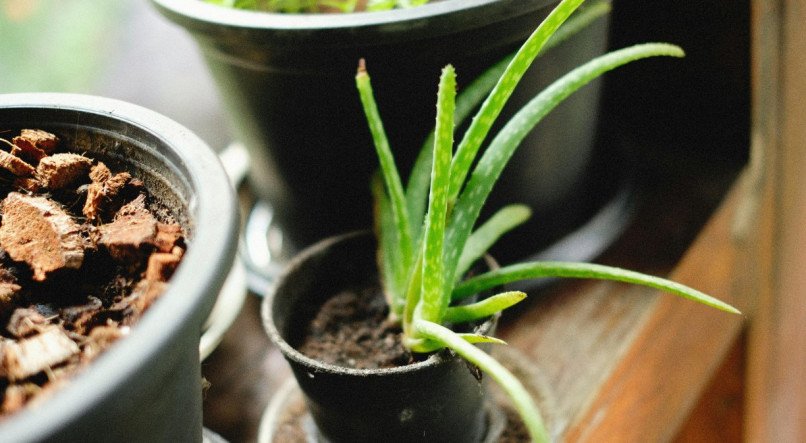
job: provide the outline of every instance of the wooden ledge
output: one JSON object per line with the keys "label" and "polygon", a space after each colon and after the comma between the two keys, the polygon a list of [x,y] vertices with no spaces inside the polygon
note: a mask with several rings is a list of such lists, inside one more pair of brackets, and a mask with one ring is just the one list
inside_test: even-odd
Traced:
{"label": "wooden ledge", "polygon": [[[614,441],[623,442],[668,441],[673,439],[741,331],[744,318],[719,311],[649,289],[608,282],[571,282],[561,284],[526,312],[506,324],[502,331],[503,338],[526,354],[546,377],[557,407],[551,416],[557,437],[565,441]],[[748,306],[747,296],[733,287],[740,255],[740,244],[731,233],[737,211],[742,203],[742,186],[737,182],[725,200],[700,232],[696,240],[670,274],[672,279],[697,288],[744,309]]]}

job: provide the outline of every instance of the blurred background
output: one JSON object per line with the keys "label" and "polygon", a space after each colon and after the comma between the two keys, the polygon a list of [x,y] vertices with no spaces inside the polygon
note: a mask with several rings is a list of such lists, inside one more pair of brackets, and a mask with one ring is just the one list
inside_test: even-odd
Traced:
{"label": "blurred background", "polygon": [[170,117],[194,131],[216,150],[223,148],[231,137],[212,82],[195,45],[185,31],[163,19],[146,0],[93,1],[89,0],[0,0],[0,93],[23,92],[68,92],[100,95],[123,100],[149,108]]}

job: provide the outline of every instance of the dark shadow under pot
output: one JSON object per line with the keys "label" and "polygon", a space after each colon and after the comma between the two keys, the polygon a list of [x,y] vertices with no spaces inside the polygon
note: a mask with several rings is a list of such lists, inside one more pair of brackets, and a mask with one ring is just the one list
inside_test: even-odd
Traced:
{"label": "dark shadow under pot", "polygon": [[209,313],[234,259],[237,223],[234,196],[223,170],[213,152],[191,132],[166,118],[146,109],[115,100],[68,94],[0,94],[0,130],[41,129],[57,134],[74,150],[129,172],[144,181],[149,193],[174,212],[186,232],[187,250],[167,289],[147,311],[127,336],[114,344],[81,372],[39,405],[24,409],[0,422],[0,441],[148,441],[200,441],[202,437],[202,399],[199,342],[203,322]]}

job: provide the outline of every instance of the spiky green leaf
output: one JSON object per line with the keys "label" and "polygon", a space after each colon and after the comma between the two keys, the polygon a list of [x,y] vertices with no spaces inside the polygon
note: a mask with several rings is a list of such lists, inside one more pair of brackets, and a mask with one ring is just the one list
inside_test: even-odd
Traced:
{"label": "spiky green leaf", "polygon": [[458,196],[460,191],[478,151],[492,126],[520,80],[546,43],[559,27],[579,6],[585,0],[562,0],[549,14],[517,52],[512,60],[472,121],[457,148],[452,167],[451,173],[450,200],[454,200]]}
{"label": "spiky green leaf", "polygon": [[[426,139],[411,171],[406,190],[406,196],[410,220],[421,220],[424,216],[430,182],[430,174],[434,136],[433,130]],[[487,97],[489,93],[498,82],[516,54],[505,57],[487,70],[465,87],[457,97],[456,103],[455,118],[457,125],[466,120],[471,114]],[[609,13],[611,9],[610,2],[606,0],[601,0],[578,10],[560,26],[544,45],[543,49],[538,54],[538,58],[550,49],[569,39],[583,30],[600,18]],[[418,226],[412,225],[415,240],[419,237]]]}
{"label": "spiky green leaf", "polygon": [[452,155],[456,85],[456,75],[453,67],[449,65],[444,68],[440,79],[437,102],[436,133],[432,166],[429,206],[426,218],[422,279],[422,296],[420,302],[422,306],[419,311],[422,319],[439,322],[451,297],[445,293],[445,275],[443,261],[443,250],[448,204],[448,186],[450,179],[450,167]]}
{"label": "spiky green leaf", "polygon": [[[407,267],[411,264],[413,252],[410,223],[408,216],[403,189],[398,172],[375,100],[369,75],[362,59],[356,77],[356,84],[362,104],[368,123],[380,164],[386,190],[389,196],[392,216],[397,232],[399,252],[398,256],[403,266]],[[392,297],[403,297],[400,293]]]}
{"label": "spiky green leaf", "polygon": [[397,232],[394,228],[394,222],[389,199],[385,191],[382,178],[376,173],[371,181],[371,188],[374,204],[374,230],[379,243],[377,260],[381,275],[381,282],[384,289],[384,295],[391,310],[398,315],[402,312],[405,299],[399,295],[403,293],[407,277],[407,270],[398,256],[399,252]]}
{"label": "spiky green leaf", "polygon": [[465,188],[453,209],[451,219],[449,223],[446,249],[451,253],[446,259],[446,267],[451,279],[455,278],[455,273],[460,254],[480,213],[482,207],[503,169],[522,140],[540,120],[571,94],[606,72],[633,61],[644,58],[658,56],[683,57],[684,53],[678,46],[662,43],[651,43],[637,45],[608,53],[578,67],[551,84],[528,103],[512,118],[496,136],[482,156]]}
{"label": "spiky green leaf", "polygon": [[450,323],[464,323],[486,318],[504,310],[518,303],[526,298],[526,294],[519,291],[510,291],[497,294],[480,301],[471,304],[449,307],[446,312],[444,317],[444,321]]}
{"label": "spiky green leaf", "polygon": [[[426,139],[410,173],[406,191],[406,197],[411,220],[423,219],[425,211],[430,184],[430,173],[433,156],[434,132],[432,131]],[[463,89],[462,93],[457,96],[455,108],[455,119],[456,123],[463,122],[484,99],[503,73],[513,56],[511,54],[495,64]]]}
{"label": "spiky green leaf", "polygon": [[662,278],[620,268],[588,263],[564,262],[555,262],[548,261],[516,264],[497,269],[470,279],[457,285],[453,292],[453,298],[457,300],[509,282],[526,280],[538,278],[572,278],[610,280],[634,284],[653,288],[710,306],[717,309],[736,314],[741,314],[738,309],[720,300],[682,284]]}

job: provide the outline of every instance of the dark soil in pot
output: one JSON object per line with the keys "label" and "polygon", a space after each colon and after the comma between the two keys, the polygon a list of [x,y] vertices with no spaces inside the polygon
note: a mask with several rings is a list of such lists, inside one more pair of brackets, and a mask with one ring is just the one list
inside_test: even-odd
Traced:
{"label": "dark soil in pot", "polygon": [[0,415],[9,415],[29,405],[37,405],[90,363],[114,342],[126,335],[148,307],[161,295],[184,253],[183,230],[170,210],[150,194],[142,181],[126,172],[110,170],[105,163],[76,153],[68,153],[71,147],[61,145],[58,137],[45,131],[24,129],[20,132],[7,130],[0,133],[0,210],[0,364]]}
{"label": "dark soil in pot", "polygon": [[302,353],[319,361],[339,366],[358,369],[375,369],[402,366],[413,362],[413,356],[401,343],[402,330],[397,323],[388,320],[388,306],[378,288],[365,288],[340,292],[326,302],[309,324],[305,336],[297,348]]}

